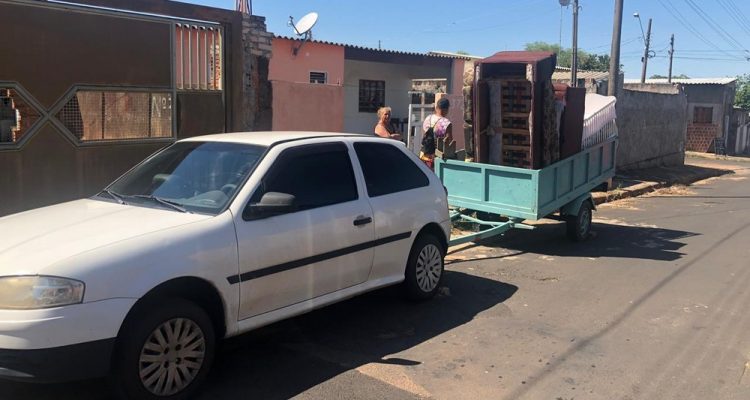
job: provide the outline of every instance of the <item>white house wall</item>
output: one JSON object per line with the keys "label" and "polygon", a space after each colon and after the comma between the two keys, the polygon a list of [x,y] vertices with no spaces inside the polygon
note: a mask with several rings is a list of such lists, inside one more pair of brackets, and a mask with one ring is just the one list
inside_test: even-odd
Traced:
{"label": "white house wall", "polygon": [[439,78],[448,79],[448,87],[451,87],[451,67],[420,66],[349,60],[345,60],[344,69],[344,128],[345,132],[362,133],[373,133],[377,120],[377,115],[373,112],[359,112],[359,79],[385,81],[385,105],[392,107],[392,118],[404,119],[408,117],[408,106],[410,102],[410,96],[408,92],[411,88],[411,79],[428,79]]}

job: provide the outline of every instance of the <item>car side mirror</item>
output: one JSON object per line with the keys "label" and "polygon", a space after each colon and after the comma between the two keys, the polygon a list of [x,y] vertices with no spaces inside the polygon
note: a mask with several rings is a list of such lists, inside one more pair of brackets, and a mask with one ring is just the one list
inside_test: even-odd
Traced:
{"label": "car side mirror", "polygon": [[254,203],[248,204],[243,213],[243,220],[252,220],[266,218],[291,212],[295,210],[295,196],[286,193],[272,192],[267,192],[262,197],[258,203]]}

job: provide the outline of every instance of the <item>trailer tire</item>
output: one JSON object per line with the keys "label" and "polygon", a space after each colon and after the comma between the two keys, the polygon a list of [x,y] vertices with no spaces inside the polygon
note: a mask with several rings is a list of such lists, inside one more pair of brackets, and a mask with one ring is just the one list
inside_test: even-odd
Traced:
{"label": "trailer tire", "polygon": [[566,221],[567,235],[573,242],[581,242],[586,240],[590,237],[592,221],[592,210],[593,208],[590,201],[584,201],[579,208],[577,215],[573,216],[567,216]]}

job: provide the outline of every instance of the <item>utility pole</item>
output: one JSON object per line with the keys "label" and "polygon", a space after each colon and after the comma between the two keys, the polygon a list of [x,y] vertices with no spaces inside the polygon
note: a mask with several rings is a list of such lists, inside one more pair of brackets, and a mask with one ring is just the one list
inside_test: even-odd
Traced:
{"label": "utility pole", "polygon": [[672,66],[673,62],[674,46],[674,33],[673,35],[672,33],[670,42],[669,61],[669,68],[668,79],[668,83],[672,83]]}
{"label": "utility pole", "polygon": [[615,96],[617,91],[619,76],[620,54],[622,19],[623,4],[624,0],[615,0],[615,9],[611,53],[610,59],[609,80],[607,94],[610,96]]}
{"label": "utility pole", "polygon": [[651,33],[652,22],[652,18],[649,18],[648,26],[646,35],[645,40],[645,48],[644,52],[641,79],[641,83],[645,83],[647,70],[647,64],[649,56],[649,52]]}
{"label": "utility pole", "polygon": [[577,80],[578,58],[578,48],[577,44],[578,34],[578,13],[579,9],[578,0],[573,0],[573,29],[572,50],[571,73],[571,87],[577,87]]}

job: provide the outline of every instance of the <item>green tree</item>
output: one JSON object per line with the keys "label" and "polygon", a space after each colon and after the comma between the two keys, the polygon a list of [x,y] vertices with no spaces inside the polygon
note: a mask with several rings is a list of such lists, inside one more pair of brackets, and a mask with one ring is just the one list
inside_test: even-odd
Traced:
{"label": "green tree", "polygon": [[[657,74],[651,75],[649,79],[668,79],[668,76]],[[673,74],[672,79],[689,79],[690,77],[684,74],[680,74],[678,75],[674,75]]]}
{"label": "green tree", "polygon": [[[572,49],[562,49],[558,44],[554,44],[538,41],[537,42],[527,43],[524,48],[528,51],[547,51],[554,52],[557,56],[557,66],[570,68],[572,63]],[[579,49],[578,54],[578,66],[581,70],[604,71],[609,71],[610,56],[606,54],[593,54]]]}
{"label": "green tree", "polygon": [[746,110],[750,110],[750,74],[746,74],[738,77],[736,94],[735,101],[735,106],[739,107]]}

